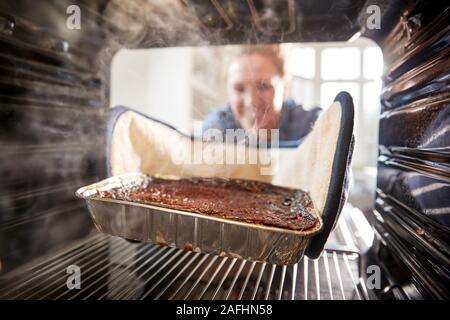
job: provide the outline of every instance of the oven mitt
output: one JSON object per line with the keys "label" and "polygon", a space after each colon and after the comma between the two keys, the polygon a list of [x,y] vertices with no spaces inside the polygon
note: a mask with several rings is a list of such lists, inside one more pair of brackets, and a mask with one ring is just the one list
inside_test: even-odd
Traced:
{"label": "oven mitt", "polygon": [[[336,97],[334,103],[319,116],[311,132],[301,141],[300,145],[289,148],[269,148],[263,150],[239,144],[228,144],[220,142],[203,143],[167,124],[124,107],[113,107],[109,118],[106,155],[108,176],[113,176],[131,172],[140,172],[152,175],[163,175],[217,177],[258,180],[288,187],[298,188],[308,191],[323,221],[323,230],[313,237],[304,254],[313,259],[320,256],[330,232],[334,229],[341,210],[347,198],[349,169],[353,146],[353,130],[354,112],[352,98],[347,92],[341,92]],[[254,163],[236,164],[217,163],[215,156],[233,151],[235,155],[244,154],[248,157],[255,152],[259,155]],[[203,161],[194,161],[198,150],[202,151]]]}
{"label": "oven mitt", "polygon": [[[320,116],[316,122],[313,129],[297,149],[284,151],[284,155],[281,159],[283,162],[273,179],[272,183],[308,190],[315,205],[321,214],[323,222],[323,228],[321,232],[313,236],[309,245],[306,249],[305,253],[309,258],[314,259],[319,257],[324,247],[330,233],[335,227],[341,211],[347,199],[349,183],[350,167],[354,144],[353,128],[354,124],[354,108],[351,96],[346,92],[341,92],[336,97],[333,104],[324,112]],[[288,151],[292,156],[287,156]]]}
{"label": "oven mitt", "polygon": [[[270,183],[272,179],[271,174],[260,174],[270,170],[272,157],[270,149],[266,149],[263,158],[268,160],[256,162],[255,164],[235,164],[231,165],[225,164],[225,157],[222,162],[216,160],[217,154],[225,154],[244,155],[255,154],[263,151],[256,148],[247,147],[241,144],[227,144],[220,142],[212,142],[202,143],[200,139],[196,139],[179,131],[172,126],[124,107],[114,107],[111,113],[108,126],[107,146],[106,155],[108,176],[115,176],[130,172],[139,172],[151,175],[171,175],[185,177],[193,176],[210,177],[224,177],[242,179],[252,179]],[[198,160],[199,149],[201,149],[201,159]]]}

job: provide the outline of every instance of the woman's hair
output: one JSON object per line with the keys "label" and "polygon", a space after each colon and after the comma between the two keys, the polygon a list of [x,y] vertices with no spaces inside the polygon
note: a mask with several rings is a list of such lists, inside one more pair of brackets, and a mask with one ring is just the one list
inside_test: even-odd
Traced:
{"label": "woman's hair", "polygon": [[285,61],[283,53],[279,45],[245,45],[240,51],[237,56],[238,57],[245,55],[259,54],[270,58],[273,62],[277,70],[282,78],[285,74]]}

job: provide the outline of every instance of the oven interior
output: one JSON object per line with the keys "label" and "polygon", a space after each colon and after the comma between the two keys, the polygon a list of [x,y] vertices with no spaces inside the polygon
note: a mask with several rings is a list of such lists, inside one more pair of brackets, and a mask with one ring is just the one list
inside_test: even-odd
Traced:
{"label": "oven interior", "polygon": [[[0,3],[0,139],[1,143],[0,220],[0,297],[4,299],[444,299],[450,297],[450,152],[449,65],[450,7],[445,2],[407,1],[288,0],[284,1],[208,1],[186,0],[158,1],[131,0],[63,1],[47,0],[39,3],[7,0]],[[209,46],[235,44],[347,41],[356,35],[361,35],[375,41],[382,50],[384,58],[383,87],[380,100],[377,177],[373,207],[363,211],[375,238],[369,247],[364,241],[361,220],[350,214],[343,214],[329,239],[322,255],[316,260],[305,258],[294,266],[279,266],[190,252],[149,244],[135,243],[96,232],[84,202],[74,197],[75,189],[105,178],[105,126],[109,108],[111,63],[116,52],[122,48],[132,49],[189,46]],[[69,289],[67,267],[78,265],[83,270],[81,289]],[[80,8],[82,29],[68,27],[68,16]],[[372,19],[379,10],[379,26]]]}

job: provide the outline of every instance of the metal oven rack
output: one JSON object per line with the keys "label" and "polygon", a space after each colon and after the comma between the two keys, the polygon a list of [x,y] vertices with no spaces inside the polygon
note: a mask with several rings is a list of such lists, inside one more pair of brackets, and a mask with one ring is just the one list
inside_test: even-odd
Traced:
{"label": "metal oven rack", "polygon": [[[358,253],[336,249],[326,249],[318,260],[311,260],[306,257],[294,266],[280,266],[191,252],[151,244],[133,243],[123,239],[97,233],[52,255],[33,262],[0,279],[0,298],[5,299],[306,299],[368,299],[368,294],[358,274]],[[67,282],[70,275],[66,270],[71,264],[80,267],[80,289],[68,289]]]}

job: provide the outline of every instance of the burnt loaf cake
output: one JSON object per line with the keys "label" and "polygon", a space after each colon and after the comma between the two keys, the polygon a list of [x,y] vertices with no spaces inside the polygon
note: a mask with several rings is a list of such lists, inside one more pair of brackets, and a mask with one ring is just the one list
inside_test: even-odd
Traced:
{"label": "burnt loaf cake", "polygon": [[201,214],[224,219],[300,231],[307,231],[317,226],[319,221],[309,194],[303,191],[281,187],[262,182],[246,180],[215,178],[195,178],[165,179],[147,176],[142,182],[131,187],[124,187],[112,189],[108,191],[99,191],[98,196],[106,198],[134,202]]}

